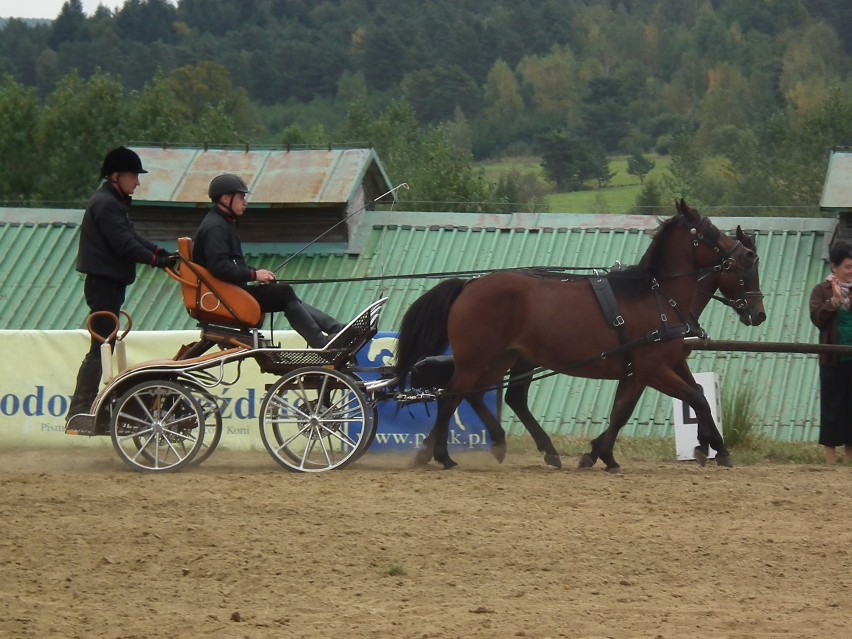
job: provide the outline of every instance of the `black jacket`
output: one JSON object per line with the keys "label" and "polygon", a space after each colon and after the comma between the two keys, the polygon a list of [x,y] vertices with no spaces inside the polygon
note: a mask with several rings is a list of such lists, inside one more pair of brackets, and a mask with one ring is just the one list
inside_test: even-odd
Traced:
{"label": "black jacket", "polygon": [[82,273],[108,278],[129,286],[136,278],[136,263],[155,265],[157,245],[147,240],[136,233],[129,217],[130,197],[122,199],[109,183],[104,182],[93,195],[88,202],[81,225],[76,270]]}
{"label": "black jacket", "polygon": [[235,216],[226,213],[214,205],[204,217],[196,232],[193,242],[192,257],[193,261],[208,269],[216,278],[242,286],[255,279],[256,270],[246,264],[242,251],[241,244],[237,231],[237,221]]}

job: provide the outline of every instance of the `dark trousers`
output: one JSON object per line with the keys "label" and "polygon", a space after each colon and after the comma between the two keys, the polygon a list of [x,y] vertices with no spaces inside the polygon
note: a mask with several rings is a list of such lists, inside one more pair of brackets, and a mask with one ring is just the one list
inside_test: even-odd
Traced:
{"label": "dark trousers", "polygon": [[258,302],[263,312],[284,312],[289,304],[300,301],[292,287],[290,285],[278,282],[256,285],[249,286],[247,290]]}
{"label": "dark trousers", "polygon": [[300,300],[291,286],[285,283],[276,282],[268,284],[249,286],[248,291],[258,302],[263,312],[283,312],[293,329],[301,335],[312,348],[322,348],[328,340],[325,334],[331,335],[340,331],[344,327],[336,319],[305,303]]}
{"label": "dark trousers", "polygon": [[[71,400],[67,416],[71,417],[75,414],[88,412],[99,390],[101,375],[100,346],[102,342],[93,337],[90,343],[90,349],[84,357],[78,372],[75,390]],[[84,296],[90,312],[109,311],[118,317],[125,298],[126,286],[114,280],[87,274],[84,286]],[[99,317],[92,320],[92,330],[104,339],[108,338],[115,328],[115,322],[110,317]]]}
{"label": "dark trousers", "polygon": [[832,447],[852,445],[852,362],[844,361],[835,366],[822,364],[819,366],[820,376],[820,397],[821,403],[819,444]]}

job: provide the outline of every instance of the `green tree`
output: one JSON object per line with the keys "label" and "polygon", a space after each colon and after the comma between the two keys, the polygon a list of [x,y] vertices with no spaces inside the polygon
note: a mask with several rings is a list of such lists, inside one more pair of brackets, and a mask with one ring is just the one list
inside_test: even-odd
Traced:
{"label": "green tree", "polygon": [[78,202],[86,197],[98,182],[98,170],[105,151],[128,141],[131,132],[128,127],[124,92],[119,78],[105,74],[99,74],[85,80],[74,72],[62,79],[46,100],[38,128],[38,145],[41,162],[37,169],[39,193],[48,201],[59,203]]}
{"label": "green tree", "polygon": [[7,203],[19,203],[27,201],[36,195],[36,177],[38,173],[34,169],[38,165],[39,151],[37,147],[36,129],[40,114],[40,106],[35,90],[17,83],[9,75],[0,79],[0,201]]}
{"label": "green tree", "polygon": [[49,43],[52,48],[57,49],[64,43],[81,39],[84,35],[86,19],[81,0],[67,0],[62,6],[59,14],[56,19],[52,22]]}
{"label": "green tree", "polygon": [[663,205],[662,199],[663,195],[661,190],[657,181],[653,179],[649,179],[648,181],[643,183],[642,189],[636,198],[634,208],[634,212],[638,214],[657,215],[665,215],[668,211]]}
{"label": "green tree", "polygon": [[835,87],[817,108],[802,114],[791,111],[779,112],[751,135],[744,138],[736,153],[731,159],[733,173],[737,176],[737,186],[730,194],[731,202],[741,206],[765,205],[762,214],[785,215],[816,214],[828,161],[828,152],[831,147],[852,145],[852,92],[849,87]]}
{"label": "green tree", "polygon": [[348,119],[339,133],[343,141],[349,143],[372,143],[394,183],[405,182],[411,187],[406,191],[398,191],[399,207],[403,210],[490,211],[494,209],[493,188],[485,179],[481,171],[473,168],[470,156],[452,143],[443,127],[419,128],[413,107],[404,101],[396,101],[379,117],[372,117],[363,103],[351,105]]}
{"label": "green tree", "polygon": [[297,124],[292,124],[284,129],[279,136],[279,143],[289,147],[311,146],[316,147],[327,143],[328,136],[324,126],[320,124],[315,125],[306,130],[301,127]]}
{"label": "green tree", "polygon": [[579,137],[570,131],[562,131],[543,135],[539,138],[537,148],[542,159],[541,164],[546,176],[555,183],[558,190],[577,191],[586,189],[586,181],[594,179],[602,185],[615,175],[610,173],[607,159],[602,147]]}
{"label": "green tree", "polygon": [[366,81],[362,71],[358,71],[354,72],[344,71],[338,80],[337,99],[344,104],[348,104],[360,101],[365,101],[368,95],[368,91]]}
{"label": "green tree", "polygon": [[179,143],[192,141],[189,127],[191,120],[188,108],[177,97],[172,89],[172,85],[162,74],[158,74],[154,79],[147,83],[142,91],[132,94],[128,110],[128,126],[136,140],[155,143]]}
{"label": "green tree", "polygon": [[481,99],[480,92],[475,82],[460,66],[454,65],[448,67],[438,67],[428,70],[419,70],[406,75],[399,85],[406,100],[414,109],[420,122],[424,124],[437,124],[451,119],[456,108],[460,108],[466,113],[477,113]]}
{"label": "green tree", "polygon": [[[203,62],[197,65],[180,67],[168,75],[166,82],[177,99],[186,110],[190,122],[200,131],[206,131],[205,135],[212,133],[211,128],[217,128],[224,123],[221,116],[226,116],[230,123],[225,125],[225,129],[233,129],[243,141],[250,139],[252,135],[260,133],[260,129],[254,120],[252,107],[245,90],[233,84],[228,69],[222,65],[210,62]],[[217,124],[212,124],[213,120],[218,120]]]}
{"label": "green tree", "polygon": [[592,178],[596,180],[599,188],[602,188],[610,183],[617,174],[617,172],[611,170],[608,158],[603,148],[599,145],[592,148],[589,157],[590,166],[589,169]]}
{"label": "green tree", "polygon": [[644,185],[644,180],[646,175],[656,167],[656,161],[637,152],[635,152],[627,158],[627,173],[635,176],[640,179],[640,183]]}
{"label": "green tree", "polygon": [[174,5],[166,0],[125,0],[124,4],[116,11],[114,22],[116,29],[122,38],[145,43],[166,42],[175,41],[176,35],[174,25],[177,15],[177,10]]}
{"label": "green tree", "polygon": [[537,176],[533,173],[522,173],[515,168],[500,175],[496,183],[493,196],[499,212],[510,213],[518,211],[527,212],[547,212],[549,209],[544,190]]}
{"label": "green tree", "polygon": [[47,48],[47,43],[49,27],[43,25],[34,27],[28,26],[24,21],[16,19],[9,19],[1,29],[0,34],[0,73],[8,74],[17,81],[28,86],[38,86],[38,80],[36,69],[36,62],[40,52]]}
{"label": "green tree", "polygon": [[524,108],[524,102],[520,92],[520,86],[514,74],[506,63],[502,59],[498,59],[488,73],[484,88],[484,108],[483,113],[484,117],[499,125],[504,125],[513,121],[522,115]]}
{"label": "green tree", "polygon": [[193,131],[194,142],[198,144],[211,145],[234,144],[246,141],[237,128],[232,118],[222,103],[214,105],[208,105],[195,124]]}
{"label": "green tree", "polygon": [[581,115],[582,119],[581,132],[584,137],[597,142],[607,151],[613,151],[618,149],[620,142],[627,136],[629,129],[627,118],[626,100],[621,82],[615,78],[599,77],[589,82],[588,90],[581,103]]}
{"label": "green tree", "polygon": [[670,150],[671,161],[668,172],[661,180],[660,185],[666,200],[671,201],[682,197],[687,199],[696,206],[700,205],[696,200],[695,185],[701,169],[701,151],[696,142],[697,123],[690,121],[679,128],[672,138]]}
{"label": "green tree", "polygon": [[360,52],[359,68],[362,72],[371,88],[382,90],[393,88],[400,82],[406,73],[412,70],[412,56],[404,43],[410,40],[395,24],[386,19],[382,18],[363,32],[359,39],[359,45],[356,50]]}

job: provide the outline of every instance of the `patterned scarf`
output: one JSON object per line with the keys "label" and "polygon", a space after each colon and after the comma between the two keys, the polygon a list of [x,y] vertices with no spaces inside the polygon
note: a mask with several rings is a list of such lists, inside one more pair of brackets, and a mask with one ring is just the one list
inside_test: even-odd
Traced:
{"label": "patterned scarf", "polygon": [[834,297],[840,297],[841,301],[841,307],[848,311],[850,307],[850,289],[852,289],[852,282],[846,283],[841,281],[832,273],[826,279],[831,283]]}

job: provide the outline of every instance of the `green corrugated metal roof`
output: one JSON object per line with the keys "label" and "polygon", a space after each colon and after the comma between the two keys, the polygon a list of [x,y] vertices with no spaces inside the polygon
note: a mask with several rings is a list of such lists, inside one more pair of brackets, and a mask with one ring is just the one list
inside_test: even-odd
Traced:
{"label": "green corrugated metal roof", "polygon": [[[650,217],[525,214],[486,217],[474,214],[393,213],[369,211],[359,232],[361,253],[301,255],[289,262],[281,279],[317,280],[544,265],[576,267],[635,263],[646,248],[657,221]],[[808,317],[807,304],[811,288],[827,274],[826,248],[835,224],[834,220],[789,218],[715,218],[718,227],[731,231],[738,224],[758,233],[761,279],[768,319],[760,328],[743,327],[731,310],[712,302],[701,319],[712,338],[757,341],[816,342],[817,334]],[[65,329],[82,327],[87,311],[83,301],[81,276],[74,271],[78,226],[69,222],[17,224],[6,221],[11,214],[0,215],[0,329]],[[812,355],[703,352],[695,352],[689,362],[695,372],[714,371],[720,376],[723,393],[737,383],[749,383],[757,390],[762,430],[776,438],[786,440],[815,440],[818,422],[817,360]],[[608,419],[615,383],[560,376],[536,382],[530,391],[531,408],[552,433],[597,435]],[[295,285],[298,292],[307,301],[341,319],[350,318],[380,296],[390,296],[380,321],[380,330],[396,330],[402,315],[417,297],[437,282],[424,278]],[[125,307],[133,316],[136,330],[192,329],[195,325],[183,308],[177,284],[160,271],[140,266],[138,280],[129,290]],[[629,435],[669,436],[673,432],[671,399],[649,389],[623,432]],[[255,266],[275,269],[288,255],[250,252],[248,258]],[[504,420],[513,433],[522,427],[508,410]],[[275,327],[287,328],[283,317]]]}

